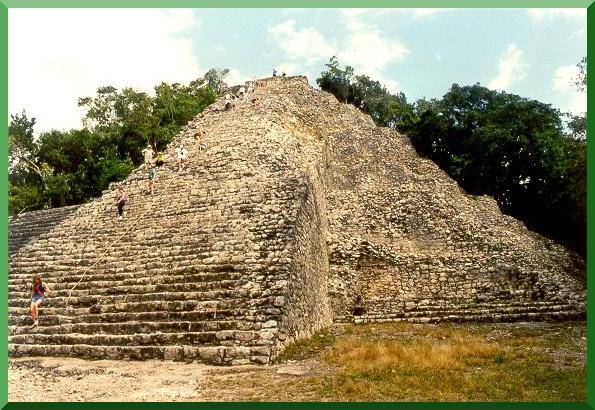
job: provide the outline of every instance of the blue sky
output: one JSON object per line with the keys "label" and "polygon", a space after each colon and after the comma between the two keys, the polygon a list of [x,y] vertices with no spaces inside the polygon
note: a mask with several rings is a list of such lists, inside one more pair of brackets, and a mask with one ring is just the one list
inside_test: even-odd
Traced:
{"label": "blue sky", "polygon": [[212,67],[231,68],[228,83],[234,84],[248,79],[270,75],[274,66],[290,75],[305,74],[313,85],[331,56],[336,55],[341,64],[353,66],[357,74],[365,74],[383,83],[392,91],[403,91],[410,102],[422,97],[441,98],[452,84],[471,85],[477,82],[488,87],[540,100],[564,111],[579,113],[586,110],[586,95],[575,91],[570,82],[576,74],[576,65],[586,53],[586,9],[420,9],[83,9],[9,9],[9,113],[25,111],[38,119],[36,132],[80,127],[81,112],[76,105],[78,97],[91,96],[100,85],[130,86],[150,92],[158,82],[190,82]]}

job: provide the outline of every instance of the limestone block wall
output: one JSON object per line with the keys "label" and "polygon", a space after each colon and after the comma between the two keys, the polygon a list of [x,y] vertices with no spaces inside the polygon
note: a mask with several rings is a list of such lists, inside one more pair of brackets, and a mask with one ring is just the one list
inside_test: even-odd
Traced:
{"label": "limestone block wall", "polygon": [[317,147],[316,168],[323,179],[328,230],[326,239],[329,250],[329,290],[335,321],[405,320],[426,321],[453,320],[528,320],[585,318],[585,262],[577,255],[527,229],[521,222],[502,214],[493,198],[469,196],[431,161],[419,157],[407,138],[388,129],[376,127],[370,118],[352,106],[339,103],[333,96],[310,88],[303,77],[277,81],[279,99],[273,95],[269,106],[284,127],[297,135],[304,135],[309,147]]}
{"label": "limestone block wall", "polygon": [[315,331],[328,326],[332,323],[332,314],[328,297],[328,256],[325,243],[326,225],[323,220],[324,212],[320,189],[312,179],[305,176],[300,185],[296,186],[296,193],[300,199],[295,225],[295,242],[291,253],[292,261],[287,280],[279,285],[286,288],[286,296],[282,301],[284,307],[280,329],[281,333],[280,338],[283,346],[295,340],[310,336]]}

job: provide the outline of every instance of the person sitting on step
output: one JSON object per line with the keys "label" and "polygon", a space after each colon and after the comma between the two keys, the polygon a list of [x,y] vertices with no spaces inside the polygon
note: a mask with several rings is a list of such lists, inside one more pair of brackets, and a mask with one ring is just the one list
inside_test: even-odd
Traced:
{"label": "person sitting on step", "polygon": [[38,324],[39,313],[38,309],[40,305],[48,299],[47,296],[50,290],[46,283],[42,281],[41,276],[35,276],[30,291],[31,295],[30,308],[31,319],[33,320],[32,328],[39,325]]}
{"label": "person sitting on step", "polygon": [[123,216],[126,216],[126,212],[123,210],[125,205],[128,200],[128,197],[126,193],[122,187],[120,187],[122,186],[118,187],[117,203],[118,213],[118,220],[121,220]]}

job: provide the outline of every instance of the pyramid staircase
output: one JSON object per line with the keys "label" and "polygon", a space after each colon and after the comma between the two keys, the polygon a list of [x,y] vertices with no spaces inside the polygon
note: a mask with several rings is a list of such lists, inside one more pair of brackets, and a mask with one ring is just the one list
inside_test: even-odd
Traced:
{"label": "pyramid staircase", "polygon": [[[270,278],[268,266],[262,266],[263,254],[274,253],[278,264],[273,273],[283,270],[284,246],[270,247],[271,238],[285,236],[291,227],[277,215],[263,213],[259,208],[270,203],[283,205],[293,200],[292,196],[280,197],[270,194],[278,190],[279,178],[262,172],[255,176],[253,170],[263,166],[257,158],[247,158],[240,142],[246,135],[255,137],[266,134],[262,122],[247,106],[223,113],[215,104],[208,119],[203,115],[190,124],[166,152],[166,164],[160,168],[155,192],[150,196],[146,191],[145,171],[140,167],[121,183],[131,199],[126,206],[127,218],[116,220],[115,187],[93,202],[81,206],[69,217],[12,256],[10,263],[9,288],[9,349],[11,356],[50,355],[107,358],[196,360],[217,364],[267,363],[275,353],[275,341],[284,293]],[[41,275],[51,289],[50,300],[40,308],[40,326],[32,329],[28,311],[30,282],[35,274]],[[173,151],[181,141],[189,150],[189,162],[180,172]],[[200,151],[192,135],[197,128],[205,129],[208,137],[208,149]],[[237,114],[241,108],[247,115],[240,118]]]}

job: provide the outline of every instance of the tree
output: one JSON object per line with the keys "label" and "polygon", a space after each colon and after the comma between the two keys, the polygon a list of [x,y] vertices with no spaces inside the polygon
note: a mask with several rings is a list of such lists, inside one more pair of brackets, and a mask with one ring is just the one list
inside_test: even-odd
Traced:
{"label": "tree", "polygon": [[34,138],[34,132],[35,118],[28,118],[24,110],[21,115],[11,115],[11,120],[8,129],[8,141],[9,167],[8,171],[9,187],[9,213],[16,214],[28,210],[39,208],[45,203],[44,191],[47,189],[48,179],[51,174],[51,167],[39,160],[38,148]]}
{"label": "tree", "polygon": [[[567,114],[569,119],[567,124],[571,137],[581,140],[586,140],[587,124],[587,114],[586,112],[579,115]],[[579,92],[587,92],[587,57],[583,57],[581,61],[577,65],[579,72],[576,78],[573,79],[573,83]]]}
{"label": "tree", "polygon": [[508,93],[492,91],[478,84],[462,87],[454,83],[449,91],[442,99],[431,104],[424,102],[415,105],[414,120],[403,128],[420,154],[433,160],[459,183],[469,194],[494,196],[503,211],[525,222],[529,228],[562,242],[585,255],[586,215],[585,165],[586,144],[565,134],[561,112],[547,104]]}
{"label": "tree", "polygon": [[[212,89],[217,95],[221,94],[224,87],[224,81],[225,77],[229,74],[230,70],[226,68],[224,69],[212,68],[207,71],[203,77],[204,83]],[[193,85],[191,82],[191,86]]]}
{"label": "tree", "polygon": [[392,94],[379,82],[371,79],[364,75],[355,75],[353,67],[347,66],[342,70],[337,59],[334,55],[327,64],[328,70],[321,73],[321,77],[316,80],[321,89],[335,95],[339,101],[353,105],[370,115],[376,124],[383,126],[396,127],[403,121],[409,121],[412,114],[412,107],[408,104],[404,93]]}
{"label": "tree", "polygon": [[36,145],[34,141],[33,128],[35,124],[35,118],[28,119],[25,111],[20,115],[11,115],[11,119],[8,130],[8,144],[9,168],[23,168],[38,175],[42,180],[45,174],[37,160],[37,154]]}
{"label": "tree", "polygon": [[328,70],[321,73],[321,77],[316,80],[317,83],[322,90],[332,93],[340,102],[349,103],[353,102],[354,100],[352,96],[353,90],[352,81],[354,73],[354,69],[350,66],[346,66],[345,69],[341,69],[336,56],[333,56],[327,64]]}
{"label": "tree", "polygon": [[123,180],[137,166],[143,162],[142,149],[149,143],[157,150],[163,150],[186,123],[217,99],[217,91],[212,87],[217,87],[229,70],[212,69],[207,72],[208,78],[197,78],[188,85],[161,83],[155,87],[155,98],[144,92],[127,87],[120,90],[112,86],[99,87],[95,96],[80,98],[77,103],[85,109],[83,121],[85,128],[66,132],[54,130],[42,133],[38,139],[34,138],[33,130],[35,119],[29,119],[24,112],[20,115],[12,115],[9,127],[9,210],[12,215],[25,210],[39,209],[43,206],[54,207],[82,203],[100,194],[111,182]]}
{"label": "tree", "polygon": [[579,72],[577,76],[574,80],[574,84],[578,91],[585,92],[587,88],[587,58],[585,55],[577,65]]}

